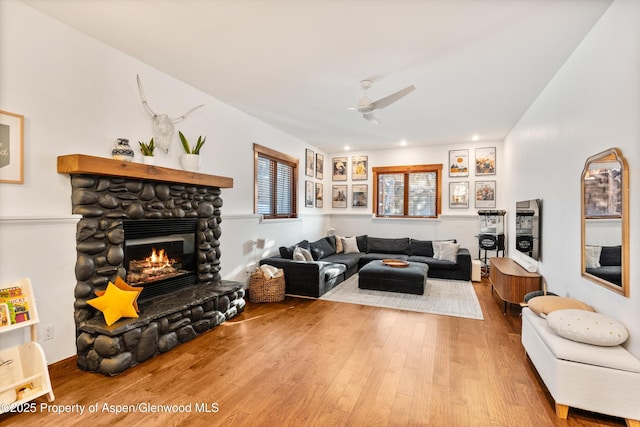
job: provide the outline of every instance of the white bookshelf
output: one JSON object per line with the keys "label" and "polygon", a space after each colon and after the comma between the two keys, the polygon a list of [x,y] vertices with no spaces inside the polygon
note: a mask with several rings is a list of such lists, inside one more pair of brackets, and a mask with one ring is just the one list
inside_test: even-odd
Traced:
{"label": "white bookshelf", "polygon": [[[28,402],[39,397],[46,395],[49,402],[54,400],[46,358],[43,349],[37,341],[37,326],[39,322],[38,313],[31,282],[29,278],[24,278],[16,282],[0,284],[0,289],[15,287],[21,287],[27,300],[30,319],[25,321],[0,327],[0,335],[20,329],[28,327],[30,331],[30,341],[0,351],[0,414],[8,411],[12,408]],[[18,398],[18,389],[28,385],[29,391],[24,392]],[[12,361],[4,365],[1,364],[8,361]]]}

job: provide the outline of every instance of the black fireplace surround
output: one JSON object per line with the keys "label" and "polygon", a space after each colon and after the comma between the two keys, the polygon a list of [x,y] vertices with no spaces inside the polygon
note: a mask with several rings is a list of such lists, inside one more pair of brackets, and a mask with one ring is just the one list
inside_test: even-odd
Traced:
{"label": "black fireplace surround", "polygon": [[[175,347],[235,316],[244,309],[244,287],[241,283],[220,280],[221,189],[213,186],[127,177],[75,173],[60,169],[60,157],[58,171],[71,174],[72,212],[82,216],[77,225],[76,240],[77,258],[75,268],[76,278],[74,312],[76,327],[77,365],[84,370],[113,375]],[[165,250],[171,261],[172,274],[158,280],[148,278],[145,270],[143,290],[138,300],[139,318],[124,318],[107,327],[101,312],[86,303],[118,276],[125,279],[132,260],[139,259],[141,253],[156,246]],[[164,168],[149,167],[151,171],[172,171]],[[123,163],[109,159],[100,159],[106,162]]]}

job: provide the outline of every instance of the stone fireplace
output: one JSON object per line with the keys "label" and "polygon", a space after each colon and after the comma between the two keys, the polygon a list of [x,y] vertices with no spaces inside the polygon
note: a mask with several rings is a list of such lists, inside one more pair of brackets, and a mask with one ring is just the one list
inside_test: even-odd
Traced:
{"label": "stone fireplace", "polygon": [[[233,179],[83,155],[69,155],[58,157],[58,172],[71,175],[72,198],[72,213],[82,215],[77,225],[76,240],[77,258],[75,268],[76,278],[74,312],[76,327],[78,365],[81,369],[111,375],[116,374],[149,358],[165,352],[236,315],[244,309],[244,288],[240,283],[220,280],[221,188],[232,188]],[[122,318],[111,326],[107,326],[101,313],[86,303],[118,276],[133,286],[144,287],[138,299],[139,318]]]}

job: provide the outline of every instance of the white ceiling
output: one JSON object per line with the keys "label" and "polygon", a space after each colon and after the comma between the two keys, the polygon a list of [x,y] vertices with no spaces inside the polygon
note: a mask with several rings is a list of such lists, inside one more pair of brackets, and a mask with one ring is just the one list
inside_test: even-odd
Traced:
{"label": "white ceiling", "polygon": [[[404,139],[411,145],[467,143],[475,133],[484,141],[498,141],[504,138],[610,4],[611,0],[227,0],[22,0],[29,5],[105,43],[159,69],[326,152],[339,152],[346,144],[357,150],[387,148]],[[362,94],[358,81],[365,79],[375,81],[368,95],[374,101],[413,83],[417,90],[375,114],[382,124],[374,125],[346,108],[356,106]]]}

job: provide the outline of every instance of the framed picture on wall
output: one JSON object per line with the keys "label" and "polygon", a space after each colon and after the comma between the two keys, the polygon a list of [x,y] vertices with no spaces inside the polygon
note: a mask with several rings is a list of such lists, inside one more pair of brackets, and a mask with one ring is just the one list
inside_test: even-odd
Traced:
{"label": "framed picture on wall", "polygon": [[449,177],[467,177],[469,174],[469,149],[462,149],[460,150],[449,150]]}
{"label": "framed picture on wall", "polygon": [[315,172],[314,161],[314,153],[311,149],[306,149],[305,154],[305,175],[308,176],[313,177]]}
{"label": "framed picture on wall", "polygon": [[469,181],[462,181],[458,182],[449,182],[449,208],[469,208]]}
{"label": "framed picture on wall", "polygon": [[317,179],[323,179],[324,163],[324,155],[317,153],[316,154],[316,160],[315,167],[316,173],[315,175]]}
{"label": "framed picture on wall", "polygon": [[488,147],[486,148],[477,148],[475,151],[476,176],[489,175],[496,175],[496,147]]}
{"label": "framed picture on wall", "polygon": [[357,180],[368,180],[368,156],[352,156],[352,180],[356,181]]}
{"label": "framed picture on wall", "polygon": [[496,181],[475,181],[475,208],[496,208]]}
{"label": "framed picture on wall", "polygon": [[24,116],[0,110],[0,183],[4,183],[23,184],[24,178]]}
{"label": "framed picture on wall", "polygon": [[347,157],[334,157],[332,160],[332,181],[347,181],[347,169],[348,161]]}
{"label": "framed picture on wall", "polygon": [[352,207],[361,207],[366,208],[368,205],[368,184],[352,184]]}
{"label": "framed picture on wall", "polygon": [[315,204],[316,208],[322,208],[323,206],[323,184],[321,183],[316,183],[315,186]]}
{"label": "framed picture on wall", "polygon": [[347,185],[332,185],[332,208],[347,208]]}
{"label": "framed picture on wall", "polygon": [[315,194],[314,191],[314,183],[311,181],[305,181],[305,207],[313,207],[314,205]]}

